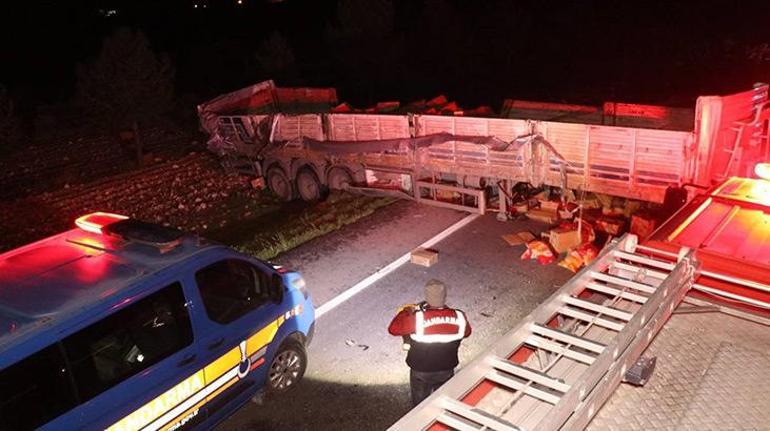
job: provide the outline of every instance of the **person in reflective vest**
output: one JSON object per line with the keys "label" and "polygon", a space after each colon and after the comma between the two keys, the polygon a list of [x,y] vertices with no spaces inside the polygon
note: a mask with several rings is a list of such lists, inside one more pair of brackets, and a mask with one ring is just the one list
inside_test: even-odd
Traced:
{"label": "person in reflective vest", "polygon": [[454,375],[454,369],[458,364],[458,351],[461,341],[471,334],[471,327],[464,312],[446,306],[446,286],[440,281],[434,279],[427,282],[425,286],[425,303],[403,307],[390,323],[388,330],[391,335],[404,337],[404,341],[409,345],[406,362],[410,369],[410,383],[412,402],[415,406],[437,389]]}

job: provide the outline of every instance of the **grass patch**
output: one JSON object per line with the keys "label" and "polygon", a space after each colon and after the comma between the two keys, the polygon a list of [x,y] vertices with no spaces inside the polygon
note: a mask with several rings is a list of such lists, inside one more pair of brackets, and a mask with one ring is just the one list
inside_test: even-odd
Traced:
{"label": "grass patch", "polygon": [[[274,214],[286,209],[286,205],[295,206],[302,206],[302,202],[293,202],[289,204],[280,201],[267,191],[261,193],[255,198],[251,196],[233,195],[228,196],[223,208],[213,208],[201,218],[211,221],[212,228],[202,234],[207,238],[229,245],[237,244],[245,238],[250,237],[253,233],[263,228],[266,219],[270,218]],[[226,224],[222,223],[226,219]]]}
{"label": "grass patch", "polygon": [[264,260],[270,260],[283,253],[311,240],[337,230],[373,213],[377,209],[394,202],[396,198],[368,197],[361,197],[343,193],[333,193],[326,201],[311,207],[304,208],[298,217],[285,216],[275,213],[268,215],[271,220],[264,225],[259,233],[247,239],[232,244],[237,250]]}

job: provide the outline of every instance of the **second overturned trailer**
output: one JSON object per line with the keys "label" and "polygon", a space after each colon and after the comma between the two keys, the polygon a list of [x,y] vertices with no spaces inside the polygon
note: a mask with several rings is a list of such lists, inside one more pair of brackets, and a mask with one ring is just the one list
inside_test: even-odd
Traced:
{"label": "second overturned trailer", "polygon": [[[326,189],[346,188],[364,192],[393,193],[427,203],[476,212],[492,209],[506,213],[507,198],[516,183],[543,184],[654,202],[663,202],[667,190],[691,185],[707,187],[732,175],[746,175],[768,150],[766,123],[767,85],[758,85],[752,90],[727,96],[706,96],[698,98],[691,129],[673,130],[649,128],[665,123],[666,108],[629,110],[629,115],[652,116],[655,121],[614,121],[610,124],[632,124],[636,127],[620,127],[601,124],[544,120],[428,115],[413,113],[390,115],[367,113],[323,113],[324,108],[337,103],[334,89],[280,89],[268,81],[228,94],[198,106],[202,126],[211,136],[209,146],[231,167],[243,169],[265,178],[266,186],[286,201],[298,197],[308,200],[320,198]],[[297,106],[309,106],[316,112],[289,114],[283,111],[297,111]],[[558,110],[558,105],[549,105],[546,110]]]}

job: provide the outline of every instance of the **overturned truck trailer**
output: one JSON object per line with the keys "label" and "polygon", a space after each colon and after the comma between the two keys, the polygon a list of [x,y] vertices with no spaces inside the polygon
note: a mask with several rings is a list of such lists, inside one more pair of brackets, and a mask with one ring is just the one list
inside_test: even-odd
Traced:
{"label": "overturned truck trailer", "polygon": [[[264,177],[267,186],[283,199],[317,200],[328,189],[347,189],[364,193],[393,194],[426,203],[474,212],[497,211],[507,213],[507,197],[516,183],[557,186],[653,202],[663,202],[667,189],[691,186],[705,188],[732,175],[748,175],[756,162],[767,159],[767,85],[757,85],[751,90],[727,96],[704,96],[697,99],[692,125],[684,130],[654,129],[666,123],[667,108],[625,104],[623,114],[642,121],[618,121],[617,104],[613,104],[612,124],[634,124],[634,128],[601,124],[609,121],[577,121],[558,115],[559,105],[543,104],[551,116],[533,115],[529,118],[493,118],[429,115],[410,113],[395,115],[363,113],[328,113],[337,102],[335,89],[282,89],[267,81],[223,96],[197,106],[202,126],[210,135],[209,148],[218,154],[226,166]],[[528,105],[530,111],[539,109],[537,103]],[[542,118],[565,118],[561,122]]]}

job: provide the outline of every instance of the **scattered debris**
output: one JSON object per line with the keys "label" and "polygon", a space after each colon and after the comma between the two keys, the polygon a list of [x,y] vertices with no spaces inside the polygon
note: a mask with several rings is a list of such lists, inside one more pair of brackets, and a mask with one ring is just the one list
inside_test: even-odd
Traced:
{"label": "scattered debris", "polygon": [[345,343],[348,347],[356,347],[360,348],[364,351],[368,350],[370,347],[369,345],[361,344],[356,343],[356,341],[351,339],[347,339],[346,338]]}
{"label": "scattered debris", "polygon": [[266,187],[264,177],[259,177],[252,180],[251,179],[250,185],[251,183],[252,188],[261,190],[265,188]]}
{"label": "scattered debris", "polygon": [[545,242],[541,240],[534,240],[527,243],[527,249],[521,256],[521,260],[532,259],[536,259],[539,263],[544,265],[551,263],[555,260],[555,256],[549,245]]}
{"label": "scattered debris", "polygon": [[582,267],[583,261],[580,257],[572,253],[568,253],[564,259],[558,263],[558,265],[575,273]]}
{"label": "scattered debris", "polygon": [[592,243],[588,242],[583,244],[572,250],[568,253],[566,258],[557,264],[573,272],[577,272],[581,267],[589,265],[598,255],[600,249]]}
{"label": "scattered debris", "polygon": [[657,357],[640,357],[623,376],[623,382],[636,386],[644,386],[653,374],[655,368]]}
{"label": "scattered debris", "polygon": [[480,312],[481,316],[489,318],[493,317],[493,314],[488,313],[484,312]]}
{"label": "scattered debris", "polygon": [[550,187],[535,189],[530,186],[514,188],[511,196],[506,195],[511,201],[510,214],[515,219],[516,215],[524,215],[529,219],[555,226],[546,232],[541,233],[542,241],[523,240],[516,234],[503,235],[502,238],[512,246],[527,242],[527,249],[521,257],[523,259],[536,259],[542,264],[553,262],[557,254],[567,254],[558,265],[575,272],[595,258],[599,249],[613,238],[620,236],[629,230],[641,239],[649,237],[654,231],[659,220],[653,215],[659,213],[654,205],[631,199],[620,198],[607,195]]}

